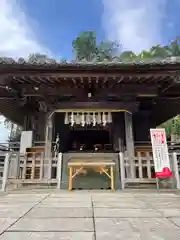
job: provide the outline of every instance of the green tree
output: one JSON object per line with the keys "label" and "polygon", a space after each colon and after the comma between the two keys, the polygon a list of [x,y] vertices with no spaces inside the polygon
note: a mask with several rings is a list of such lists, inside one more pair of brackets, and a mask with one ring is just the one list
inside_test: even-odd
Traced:
{"label": "green tree", "polygon": [[167,138],[171,140],[171,142],[176,142],[180,140],[180,117],[179,115],[161,124],[159,127],[164,128],[165,128],[166,133],[167,137]]}
{"label": "green tree", "polygon": [[134,52],[130,51],[125,51],[121,53],[120,56],[120,61],[130,61],[138,59],[137,58],[136,54]]}
{"label": "green tree", "polygon": [[164,58],[168,57],[171,53],[170,48],[166,46],[154,45],[156,46],[152,46],[149,52],[150,52],[151,56],[154,58]]}
{"label": "green tree", "polygon": [[136,57],[141,60],[142,59],[152,59],[152,57],[153,57],[151,52],[149,51],[148,51],[142,50],[144,51],[140,51],[142,52]]}
{"label": "green tree", "polygon": [[177,38],[173,41],[171,43],[169,47],[171,54],[171,56],[180,56],[180,52],[179,39],[180,41],[179,37]]}
{"label": "green tree", "polygon": [[105,60],[106,59],[110,61],[113,60],[114,57],[118,55],[117,54],[119,50],[119,44],[117,42],[107,41],[102,41],[96,48],[96,55],[98,60],[101,61]]}
{"label": "green tree", "polygon": [[96,54],[96,36],[94,32],[90,31],[86,32],[81,32],[77,38],[72,42],[73,51],[75,55],[75,59],[79,61],[83,60],[84,59],[88,61],[91,61],[94,57]]}
{"label": "green tree", "polygon": [[72,42],[73,52],[75,56],[75,60],[79,61],[83,60],[90,61],[96,60],[98,61],[102,61],[106,59],[108,60],[112,60],[117,54],[119,49],[119,45],[117,42],[113,41],[103,41],[99,43],[101,44],[97,44],[97,41],[95,32],[91,31],[86,31],[88,32],[84,32],[80,33],[78,37]]}

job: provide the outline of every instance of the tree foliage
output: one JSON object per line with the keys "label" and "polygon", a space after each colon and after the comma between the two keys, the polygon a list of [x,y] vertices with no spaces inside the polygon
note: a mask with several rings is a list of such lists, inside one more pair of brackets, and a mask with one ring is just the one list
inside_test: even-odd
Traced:
{"label": "tree foliage", "polygon": [[97,42],[96,35],[94,32],[90,31],[86,32],[84,32],[80,33],[78,37],[72,42],[73,51],[75,58],[75,60],[79,61],[83,60],[92,61],[95,59],[95,60],[102,61],[106,59],[111,61],[113,58],[118,52],[119,45],[117,42],[113,41],[101,41],[98,45]]}

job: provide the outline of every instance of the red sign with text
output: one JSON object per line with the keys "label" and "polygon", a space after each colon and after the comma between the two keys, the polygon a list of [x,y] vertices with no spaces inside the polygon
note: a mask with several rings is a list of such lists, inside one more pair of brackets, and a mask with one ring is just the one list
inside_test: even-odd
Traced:
{"label": "red sign with text", "polygon": [[155,169],[155,177],[158,178],[170,178],[172,175],[172,171],[171,173],[170,166],[169,157],[167,143],[165,129],[150,129],[151,139],[153,153],[153,157]]}

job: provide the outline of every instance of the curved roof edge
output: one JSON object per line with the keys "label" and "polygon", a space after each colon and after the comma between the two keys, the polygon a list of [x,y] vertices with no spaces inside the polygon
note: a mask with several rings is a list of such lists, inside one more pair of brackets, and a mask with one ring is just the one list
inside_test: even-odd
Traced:
{"label": "curved roof edge", "polygon": [[13,65],[26,66],[46,66],[47,68],[53,66],[59,67],[64,66],[62,67],[68,66],[70,67],[73,66],[116,66],[118,67],[123,66],[146,65],[144,66],[151,65],[165,65],[169,64],[171,65],[176,64],[180,64],[180,57],[170,57],[162,59],[158,58],[154,59],[145,59],[141,60],[125,61],[121,62],[119,58],[115,58],[111,61],[105,59],[104,61],[100,62],[96,59],[92,61],[83,60],[81,61],[72,61],[60,60],[59,62],[53,59],[35,59],[31,61],[25,60],[24,58],[20,58],[16,60],[12,58],[6,57],[1,57],[0,60],[0,66],[5,65],[9,65],[9,66]]}

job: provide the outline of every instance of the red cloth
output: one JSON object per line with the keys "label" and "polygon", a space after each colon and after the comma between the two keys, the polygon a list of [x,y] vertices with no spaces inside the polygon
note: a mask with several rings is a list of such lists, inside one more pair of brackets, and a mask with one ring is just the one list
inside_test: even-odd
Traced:
{"label": "red cloth", "polygon": [[168,178],[172,177],[172,173],[169,168],[165,167],[167,168],[163,168],[162,172],[156,172],[153,177],[154,178]]}

